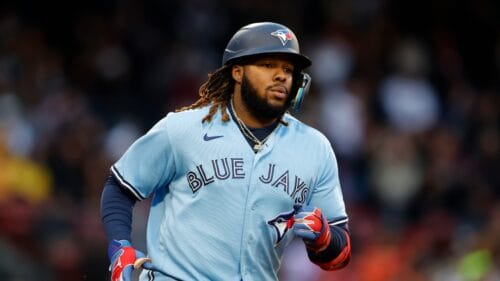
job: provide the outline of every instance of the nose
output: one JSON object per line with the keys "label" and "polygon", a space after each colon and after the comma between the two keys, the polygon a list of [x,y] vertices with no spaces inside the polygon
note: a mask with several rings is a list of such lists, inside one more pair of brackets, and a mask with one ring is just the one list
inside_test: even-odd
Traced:
{"label": "nose", "polygon": [[288,77],[287,74],[284,69],[280,68],[277,68],[274,78],[276,81],[280,81],[282,82],[286,81],[287,77]]}

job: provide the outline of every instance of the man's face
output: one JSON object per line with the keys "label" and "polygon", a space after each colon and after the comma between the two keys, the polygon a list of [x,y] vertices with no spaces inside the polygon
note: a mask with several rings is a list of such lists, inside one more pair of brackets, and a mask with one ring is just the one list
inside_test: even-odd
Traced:
{"label": "man's face", "polygon": [[293,96],[291,93],[294,66],[290,61],[283,58],[261,58],[252,63],[245,65],[241,88],[242,99],[248,108],[254,116],[260,119],[270,119],[279,118],[289,107]]}

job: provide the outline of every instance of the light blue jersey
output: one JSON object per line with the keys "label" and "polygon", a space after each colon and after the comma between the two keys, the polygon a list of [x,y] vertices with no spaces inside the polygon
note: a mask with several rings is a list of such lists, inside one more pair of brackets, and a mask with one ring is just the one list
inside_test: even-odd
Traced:
{"label": "light blue jersey", "polygon": [[[289,125],[280,124],[267,141],[261,151],[254,153],[234,120],[222,123],[220,112],[215,115],[212,122],[200,122],[208,112],[208,106],[204,108],[169,114],[161,120],[148,132],[136,141],[112,167],[112,171],[116,178],[140,200],[153,195],[147,231],[147,250],[155,265],[170,276],[154,272],[154,280],[276,280],[281,258],[285,247],[293,238],[293,231],[287,231],[279,221],[280,214],[291,211],[296,203],[319,207],[332,225],[347,222],[347,216],[338,177],[337,163],[329,141],[324,135],[287,114],[283,118]],[[151,272],[144,271],[140,280],[151,280]]]}

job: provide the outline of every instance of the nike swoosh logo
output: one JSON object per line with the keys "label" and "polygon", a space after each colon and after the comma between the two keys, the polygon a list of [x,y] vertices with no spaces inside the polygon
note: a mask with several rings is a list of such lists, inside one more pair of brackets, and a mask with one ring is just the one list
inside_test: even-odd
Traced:
{"label": "nike swoosh logo", "polygon": [[223,137],[223,135],[209,136],[206,134],[203,136],[203,140],[205,141],[208,141],[219,138]]}

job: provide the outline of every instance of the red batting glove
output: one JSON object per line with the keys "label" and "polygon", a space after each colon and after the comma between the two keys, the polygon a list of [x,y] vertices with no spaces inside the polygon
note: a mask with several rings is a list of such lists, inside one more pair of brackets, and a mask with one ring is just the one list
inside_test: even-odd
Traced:
{"label": "red batting glove", "polygon": [[319,252],[325,250],[329,245],[331,238],[330,228],[326,219],[319,208],[307,206],[300,206],[295,210],[293,230],[295,234],[303,239],[308,249],[309,249],[315,252]]}
{"label": "red batting glove", "polygon": [[151,266],[150,260],[146,258],[144,254],[139,251],[134,249],[131,245],[129,241],[125,240],[114,240],[109,244],[108,251],[108,255],[111,261],[110,269],[111,275],[111,281],[132,281],[132,272],[136,267],[150,268]]}

